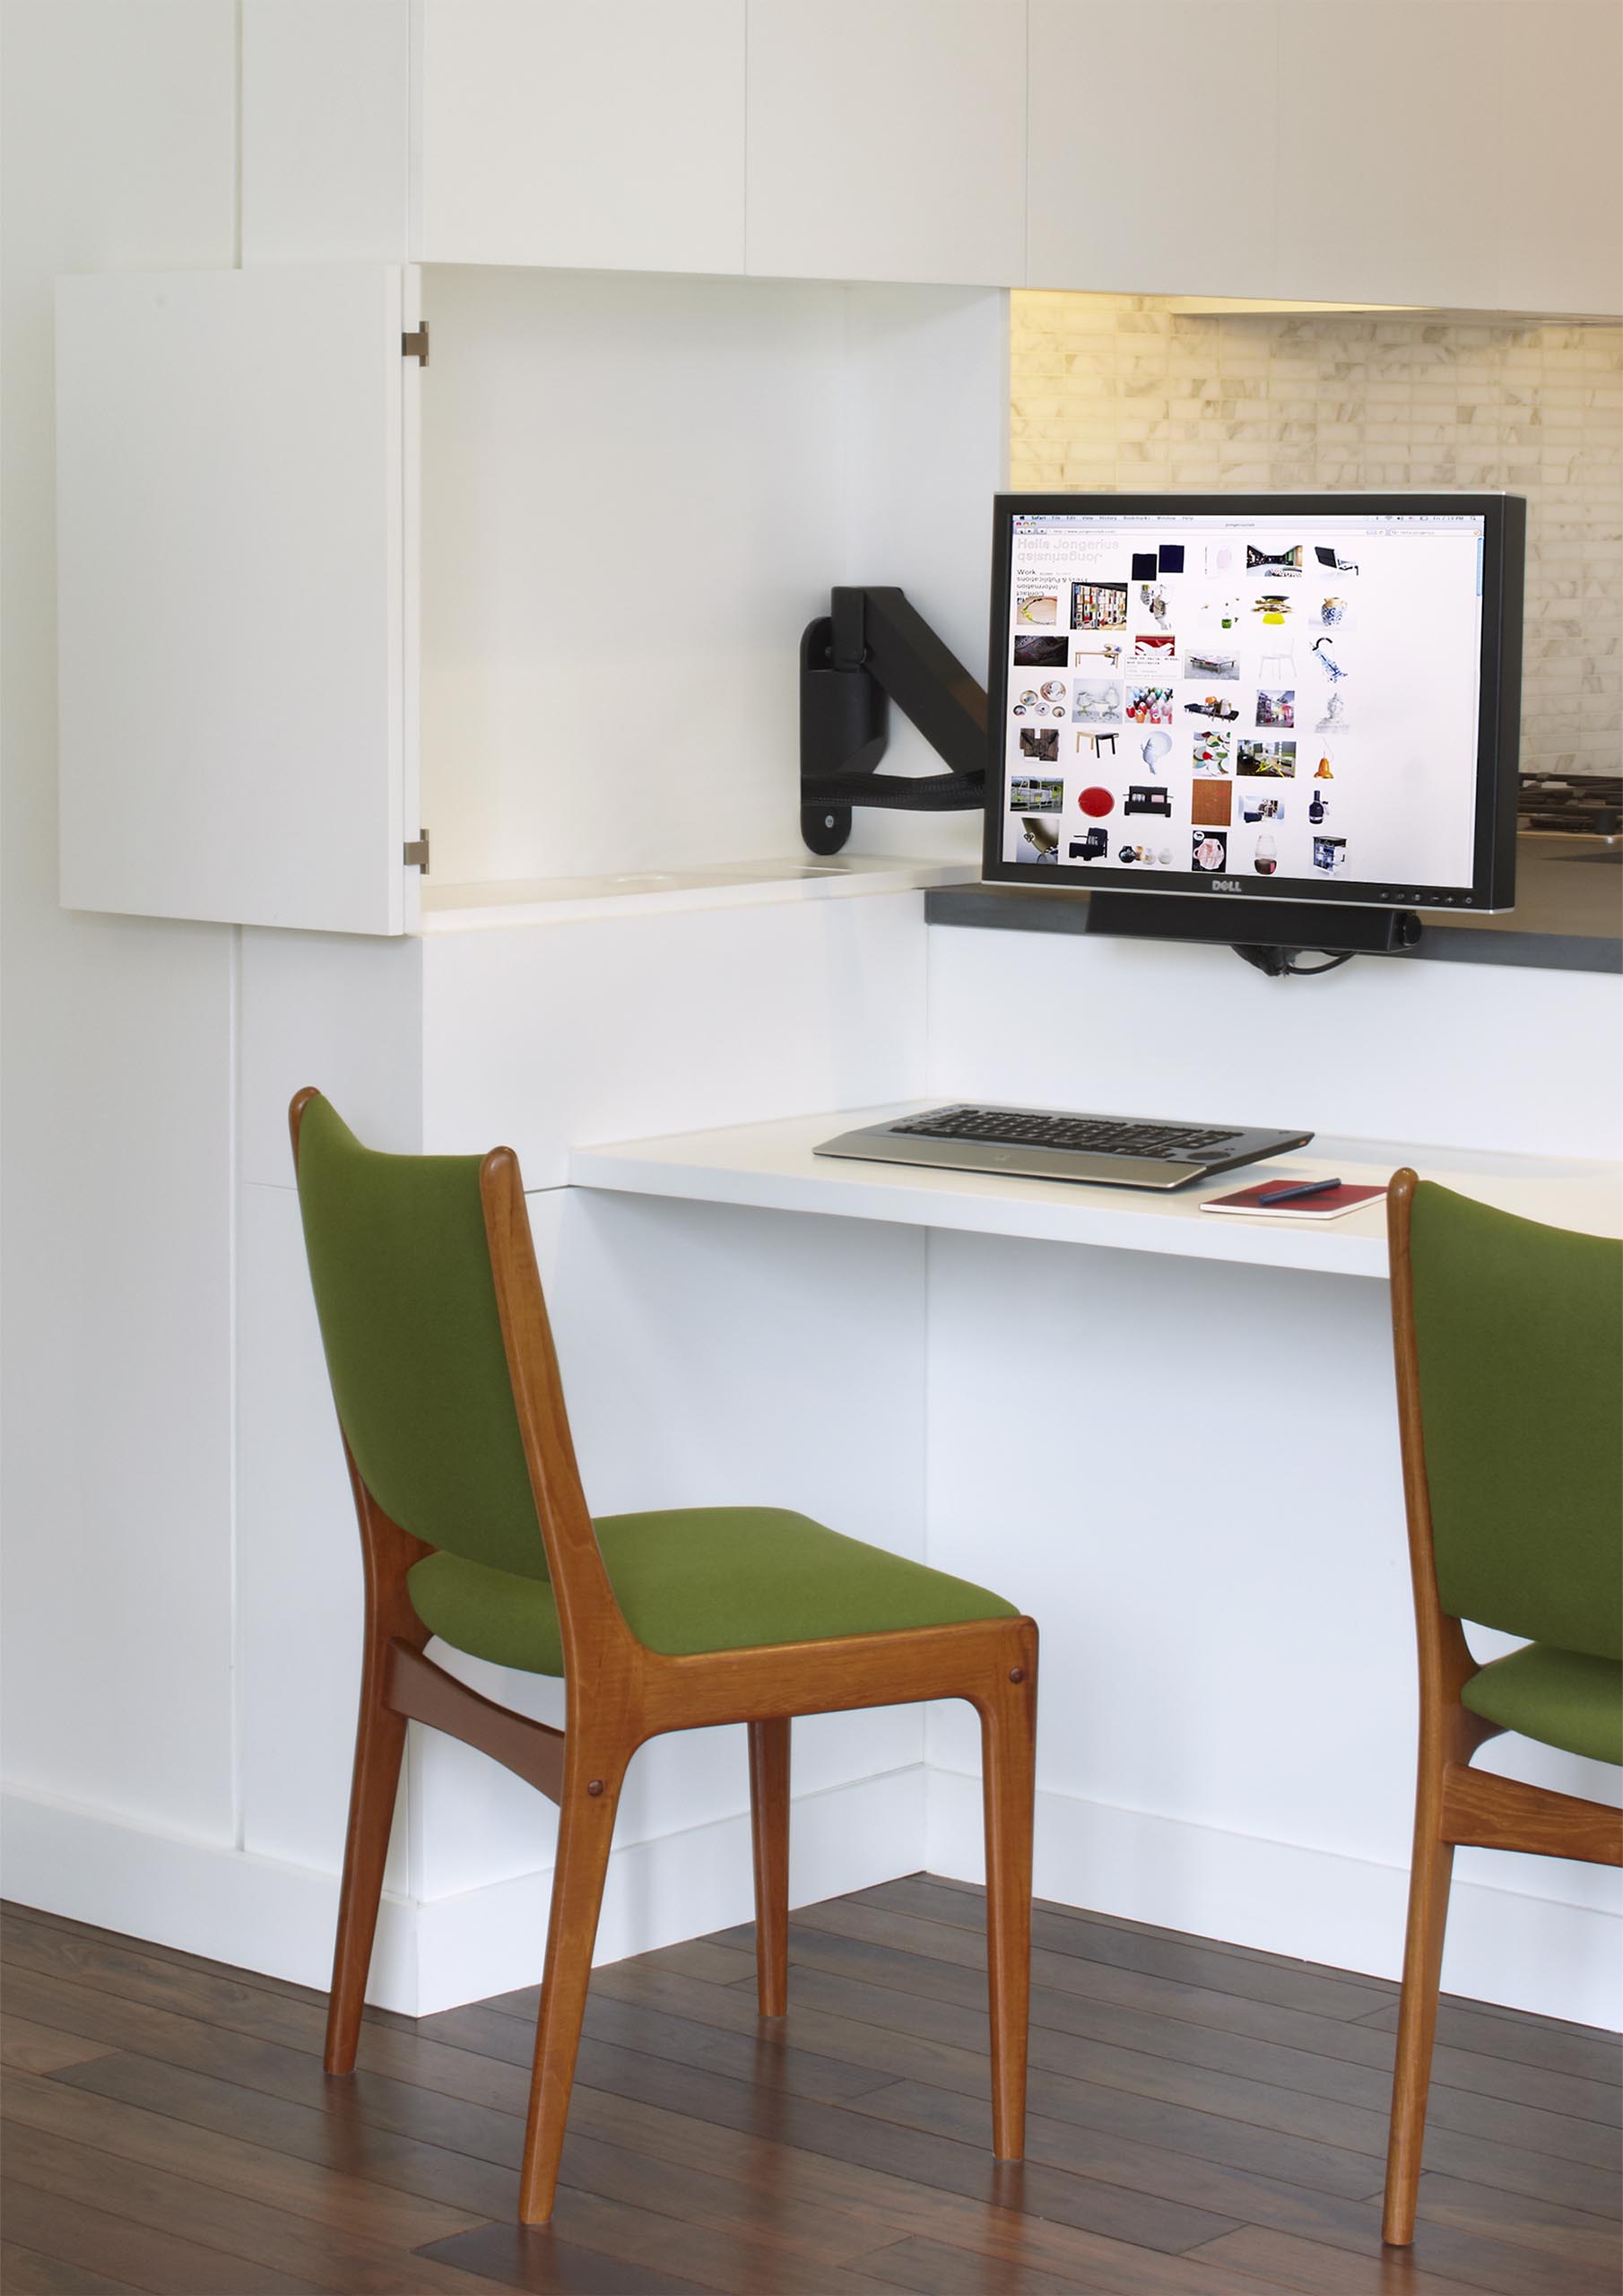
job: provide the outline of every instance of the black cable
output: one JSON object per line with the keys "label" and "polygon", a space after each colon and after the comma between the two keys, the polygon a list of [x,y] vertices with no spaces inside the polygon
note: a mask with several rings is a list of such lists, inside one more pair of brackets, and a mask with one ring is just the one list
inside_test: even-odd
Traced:
{"label": "black cable", "polygon": [[1353,951],[1326,956],[1326,962],[1312,966],[1303,966],[1294,961],[1302,952],[1269,944],[1232,944],[1234,952],[1269,978],[1298,977],[1312,978],[1336,969],[1350,961]]}
{"label": "black cable", "polygon": [[1287,961],[1283,969],[1288,976],[1312,978],[1336,969],[1350,961],[1354,952],[1348,952],[1327,957],[1327,961],[1318,965],[1306,967],[1289,961],[1298,952],[1287,952]]}

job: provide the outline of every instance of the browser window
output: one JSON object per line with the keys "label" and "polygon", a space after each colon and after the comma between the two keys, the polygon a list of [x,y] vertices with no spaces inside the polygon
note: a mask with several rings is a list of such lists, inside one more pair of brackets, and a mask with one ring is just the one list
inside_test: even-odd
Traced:
{"label": "browser window", "polygon": [[1074,876],[1123,873],[1190,891],[1274,884],[1471,888],[1476,839],[1486,519],[1481,515],[1245,511],[1014,513],[1010,534],[1001,858]]}

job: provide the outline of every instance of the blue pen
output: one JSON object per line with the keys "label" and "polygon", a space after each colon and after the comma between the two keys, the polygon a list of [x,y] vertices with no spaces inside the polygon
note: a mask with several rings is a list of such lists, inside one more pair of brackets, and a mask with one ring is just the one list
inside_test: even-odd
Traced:
{"label": "blue pen", "polygon": [[1291,1185],[1271,1190],[1258,1196],[1256,1202],[1259,1208],[1313,1196],[1337,1189],[1343,1184],[1339,1177],[1326,1179]]}

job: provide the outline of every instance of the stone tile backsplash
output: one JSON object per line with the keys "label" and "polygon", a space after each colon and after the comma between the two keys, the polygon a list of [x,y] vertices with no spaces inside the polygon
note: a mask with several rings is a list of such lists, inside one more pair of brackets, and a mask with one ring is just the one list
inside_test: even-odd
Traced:
{"label": "stone tile backsplash", "polygon": [[1178,490],[1507,489],[1528,498],[1529,535],[1523,770],[1618,773],[1623,711],[1623,328],[1348,313],[1188,314],[1154,299],[1016,290],[1011,300],[1011,484],[1017,489]]}

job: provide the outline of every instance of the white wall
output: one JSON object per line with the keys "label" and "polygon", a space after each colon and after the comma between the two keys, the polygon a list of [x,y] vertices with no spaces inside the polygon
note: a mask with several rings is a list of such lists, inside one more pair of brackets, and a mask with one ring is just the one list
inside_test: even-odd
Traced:
{"label": "white wall", "polygon": [[233,252],[235,33],[231,0],[16,0],[4,22],[4,1012],[5,1751],[8,1781],[24,1791],[228,1846],[239,1827],[233,1721],[231,1406],[233,935],[227,930],[63,913],[56,905],[52,319],[54,274],[69,270],[230,264]]}

